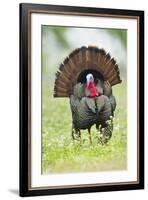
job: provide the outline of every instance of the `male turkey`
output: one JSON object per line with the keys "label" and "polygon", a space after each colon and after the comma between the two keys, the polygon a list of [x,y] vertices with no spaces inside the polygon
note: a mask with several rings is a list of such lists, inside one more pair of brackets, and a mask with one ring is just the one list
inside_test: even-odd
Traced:
{"label": "male turkey", "polygon": [[118,66],[114,58],[111,58],[110,54],[106,53],[104,49],[100,49],[97,47],[91,46],[86,47],[82,47],[74,50],[64,61],[60,66],[59,70],[56,74],[54,89],[54,97],[69,97],[72,114],[72,138],[75,139],[78,137],[81,138],[81,129],[88,129],[89,135],[90,143],[92,143],[91,134],[91,127],[95,124],[97,129],[99,133],[99,141],[103,144],[107,142],[111,138],[113,129],[113,119],[114,113],[116,106],[116,101],[113,95],[112,90],[112,86],[121,83]]}

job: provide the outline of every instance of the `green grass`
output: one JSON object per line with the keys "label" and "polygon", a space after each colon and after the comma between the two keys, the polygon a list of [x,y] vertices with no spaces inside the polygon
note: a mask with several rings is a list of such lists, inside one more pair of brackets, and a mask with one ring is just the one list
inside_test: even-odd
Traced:
{"label": "green grass", "polygon": [[82,130],[82,140],[81,145],[79,141],[73,142],[71,136],[71,114],[69,102],[69,98],[52,98],[52,88],[48,91],[44,89],[42,93],[42,158],[42,174],[55,173],[83,172],[121,170],[125,170],[127,167],[127,134],[126,97],[126,85],[122,83],[116,86],[114,86],[113,91],[117,101],[117,107],[115,112],[114,125],[114,129],[112,137],[108,144],[104,145],[98,144],[96,137],[96,130],[94,126],[92,129],[93,145],[90,145],[87,131]]}

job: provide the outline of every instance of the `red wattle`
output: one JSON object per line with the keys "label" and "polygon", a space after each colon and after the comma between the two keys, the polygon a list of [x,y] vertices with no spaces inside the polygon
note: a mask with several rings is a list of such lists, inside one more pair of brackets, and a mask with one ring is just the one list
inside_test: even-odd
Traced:
{"label": "red wattle", "polygon": [[90,92],[90,97],[95,97],[99,96],[99,94],[97,90],[93,81],[90,81],[88,86],[87,87]]}

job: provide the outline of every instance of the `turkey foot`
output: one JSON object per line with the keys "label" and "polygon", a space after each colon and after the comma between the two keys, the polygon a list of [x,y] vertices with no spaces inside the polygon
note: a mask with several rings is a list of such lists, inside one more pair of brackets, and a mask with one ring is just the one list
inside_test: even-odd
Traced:
{"label": "turkey foot", "polygon": [[77,130],[73,128],[72,129],[72,139],[75,140],[80,140],[81,143],[81,133],[79,129]]}

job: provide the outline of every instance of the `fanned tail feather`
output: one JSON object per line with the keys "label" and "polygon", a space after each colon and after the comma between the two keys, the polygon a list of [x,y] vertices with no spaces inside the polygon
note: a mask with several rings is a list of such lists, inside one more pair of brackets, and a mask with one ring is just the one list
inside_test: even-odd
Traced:
{"label": "fanned tail feather", "polygon": [[88,70],[94,70],[100,73],[102,76],[104,80],[109,82],[111,86],[121,83],[119,67],[114,58],[111,58],[110,54],[108,53],[103,49],[99,49],[98,47],[93,46],[89,46],[87,47],[83,46],[80,48],[78,48],[71,52],[68,57],[64,60],[62,64],[60,65],[59,70],[56,74],[55,82],[54,87],[54,97],[69,97],[73,92],[73,87],[77,82],[79,77],[83,71]]}

